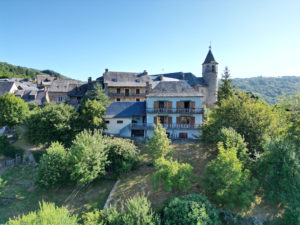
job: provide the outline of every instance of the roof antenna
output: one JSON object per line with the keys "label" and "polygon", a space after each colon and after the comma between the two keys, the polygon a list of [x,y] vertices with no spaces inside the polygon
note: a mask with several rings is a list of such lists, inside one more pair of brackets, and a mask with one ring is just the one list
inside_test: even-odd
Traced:
{"label": "roof antenna", "polygon": [[211,50],[211,42],[210,40],[209,50]]}

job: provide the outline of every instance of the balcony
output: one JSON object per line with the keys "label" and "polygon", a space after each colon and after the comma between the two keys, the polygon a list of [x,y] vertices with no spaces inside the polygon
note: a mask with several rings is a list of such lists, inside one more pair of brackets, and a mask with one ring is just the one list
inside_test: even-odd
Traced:
{"label": "balcony", "polygon": [[135,93],[128,93],[130,94],[126,93],[108,93],[108,96],[111,97],[144,97],[147,95],[144,93],[137,94]]}
{"label": "balcony", "polygon": [[[173,123],[175,124],[160,124],[166,129],[197,129],[201,126],[194,124],[179,124]],[[154,124],[147,123],[149,124],[144,123],[142,124],[131,124],[131,129],[133,130],[137,130],[154,129]]]}
{"label": "balcony", "polygon": [[182,109],[174,108],[148,108],[147,111],[147,113],[164,114],[202,114],[204,113],[204,109],[202,108],[180,108]]}

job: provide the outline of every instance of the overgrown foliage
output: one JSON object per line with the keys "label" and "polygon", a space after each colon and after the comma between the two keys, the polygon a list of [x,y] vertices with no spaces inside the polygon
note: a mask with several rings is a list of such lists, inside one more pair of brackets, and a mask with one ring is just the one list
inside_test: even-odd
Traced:
{"label": "overgrown foliage", "polygon": [[283,215],[283,225],[299,225],[300,223],[300,207],[298,206],[299,207],[294,207],[286,209],[284,214]]}
{"label": "overgrown foliage", "polygon": [[36,183],[41,187],[46,188],[52,188],[67,183],[70,179],[70,171],[71,167],[70,162],[70,158],[68,153],[63,146],[63,145],[57,142],[51,143],[51,145],[43,155],[40,161],[40,164],[38,168]]}
{"label": "overgrown foliage", "polygon": [[[105,108],[109,106],[109,99],[107,95],[105,93],[101,85],[102,84],[96,83],[94,85],[93,83],[93,88],[87,92],[81,102],[80,107],[82,107],[84,106],[87,100],[95,100],[99,102]],[[80,108],[78,109],[81,110]]]}
{"label": "overgrown foliage", "polygon": [[163,183],[164,188],[168,191],[172,191],[173,188],[177,188],[180,190],[187,190],[190,186],[190,181],[192,177],[192,172],[193,168],[190,164],[186,163],[179,163],[178,161],[170,159],[168,160],[164,158],[161,158],[157,160],[156,159],[155,166],[157,170],[155,173],[154,178],[153,176],[152,181],[154,188],[154,189],[158,189],[159,185],[159,184]]}
{"label": "overgrown foliage", "polygon": [[83,186],[91,182],[100,175],[104,175],[106,173],[105,168],[108,164],[106,147],[105,145],[105,141],[102,135],[99,131],[95,130],[94,132],[85,130],[78,134],[75,139],[70,149],[70,159],[73,166],[71,174],[71,179],[77,182],[78,186]]}
{"label": "overgrown foliage", "polygon": [[107,137],[105,137],[105,148],[107,152],[108,156],[108,161],[110,162],[107,166],[106,170],[109,171],[113,172],[114,176],[119,176],[130,171],[134,168],[135,168],[139,160],[139,151],[133,142],[129,140],[121,138]]}
{"label": "overgrown foliage", "polygon": [[153,163],[158,159],[170,156],[170,155],[172,152],[171,146],[170,145],[170,141],[167,136],[166,131],[159,122],[157,125],[154,125],[154,133],[153,137],[151,137],[147,143],[147,149]]}
{"label": "overgrown foliage", "polygon": [[14,94],[10,93],[6,93],[0,97],[0,126],[6,126],[13,127],[23,122],[29,110],[28,106],[22,99],[15,96]]}
{"label": "overgrown foliage", "polygon": [[51,102],[41,109],[39,108],[33,111],[24,123],[27,129],[25,136],[31,143],[36,144],[49,144],[52,142],[56,142],[64,143],[64,145],[70,145],[73,139],[78,131],[74,126],[78,117],[77,113],[74,107],[68,105],[62,104],[57,105]]}
{"label": "overgrown foliage", "polygon": [[194,225],[216,225],[221,224],[219,219],[218,212],[215,206],[208,201],[204,196],[197,194],[192,194],[184,196],[172,198],[167,204],[165,204],[162,210],[162,224],[175,225],[187,225],[185,224]]}
{"label": "overgrown foliage", "polygon": [[65,207],[58,207],[53,204],[55,203],[49,203],[44,202],[40,203],[40,208],[38,211],[30,212],[29,214],[20,216],[16,218],[8,220],[8,224],[13,225],[67,225],[77,225],[77,218],[75,215],[71,215]]}
{"label": "overgrown foliage", "polygon": [[10,144],[8,139],[6,135],[0,135],[0,154],[1,154],[7,157],[14,158],[16,157],[16,155],[23,157],[24,151],[23,149],[16,147]]}
{"label": "overgrown foliage", "polygon": [[255,179],[251,179],[249,170],[243,168],[243,165],[237,156],[237,149],[233,147],[229,149],[224,149],[223,143],[219,143],[218,146],[219,153],[216,159],[210,162],[206,167],[205,173],[202,178],[206,196],[213,202],[219,206],[226,209],[236,210],[237,211],[247,209],[249,208],[252,201],[254,201],[254,192],[257,186],[257,182]]}
{"label": "overgrown foliage", "polygon": [[260,99],[251,98],[251,96],[239,91],[238,95],[234,95],[221,102],[220,106],[216,106],[211,112],[208,117],[209,117],[203,127],[203,139],[215,143],[219,140],[220,132],[223,127],[231,127],[238,133],[243,136],[248,145],[249,152],[253,155],[257,152],[263,152],[263,143],[269,138],[277,135],[281,132],[284,125],[284,118],[281,117],[279,112]]}
{"label": "overgrown foliage", "polygon": [[0,200],[3,194],[3,192],[7,183],[7,181],[3,180],[0,176]]}
{"label": "overgrown foliage", "polygon": [[294,145],[288,141],[282,138],[278,140],[273,140],[265,145],[265,151],[261,158],[259,159],[259,163],[257,171],[259,172],[260,182],[264,190],[264,194],[265,200],[275,203],[279,203],[280,202],[286,205],[291,205],[292,207],[299,206],[300,202],[300,166],[299,159],[296,155],[296,149]]}
{"label": "overgrown foliage", "polygon": [[83,217],[83,225],[97,225],[101,224],[106,225],[154,225],[155,217],[152,211],[150,203],[145,196],[139,196],[137,195],[125,201],[125,203],[122,203],[120,209],[118,210],[115,205],[100,211],[98,210],[88,213]]}
{"label": "overgrown foliage", "polygon": [[230,72],[228,68],[229,67],[225,67],[224,73],[222,75],[221,82],[219,86],[217,95],[218,101],[217,99],[217,104],[220,104],[222,100],[228,99],[228,98],[232,96],[235,92],[234,87],[233,89],[231,82],[232,84],[232,79],[230,79]]}

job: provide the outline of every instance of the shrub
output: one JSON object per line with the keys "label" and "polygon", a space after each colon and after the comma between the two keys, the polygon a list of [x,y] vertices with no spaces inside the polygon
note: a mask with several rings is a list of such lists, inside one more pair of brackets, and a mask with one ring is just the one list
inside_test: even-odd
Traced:
{"label": "shrub", "polygon": [[257,171],[259,172],[260,183],[264,189],[265,194],[264,195],[265,200],[275,203],[281,202],[285,204],[291,204],[295,206],[300,205],[300,171],[299,160],[296,154],[296,147],[287,140],[283,139],[274,140],[266,144],[265,148],[265,152],[259,160]]}
{"label": "shrub", "polygon": [[202,180],[206,195],[215,203],[219,206],[227,209],[238,210],[248,209],[254,199],[254,192],[257,185],[257,181],[253,179],[251,182],[250,175],[250,170],[244,169],[242,164],[237,157],[237,149],[233,148],[225,150],[223,144],[219,143],[218,147],[219,151],[217,158],[209,163],[206,167]]}
{"label": "shrub", "polygon": [[220,224],[219,218],[218,216],[218,212],[214,205],[211,204],[204,196],[197,194],[192,194],[180,197],[176,197],[172,199],[163,207],[162,212],[162,220],[163,224],[174,225],[187,225],[185,224],[194,225],[199,225],[197,224],[206,225],[216,225]]}
{"label": "shrub", "polygon": [[65,207],[57,207],[52,203],[41,202],[43,203],[41,204],[40,202],[40,208],[38,211],[34,212],[30,212],[29,214],[20,216],[16,218],[12,219],[9,220],[8,224],[13,225],[36,225],[40,224],[47,225],[77,225],[77,217],[73,215],[71,215]]}
{"label": "shrub", "polygon": [[136,165],[139,159],[139,152],[137,148],[132,141],[125,139],[119,138],[105,137],[105,140],[106,150],[108,153],[108,161],[111,163],[107,165],[107,170],[112,171],[113,171],[114,175],[119,176],[123,174],[132,170]]}
{"label": "shrub", "polygon": [[149,153],[153,163],[159,158],[169,156],[172,152],[172,150],[170,146],[170,141],[167,136],[166,131],[159,122],[155,127],[154,125],[154,136],[150,138],[148,142],[147,143],[147,149]]}
{"label": "shrub", "polygon": [[152,178],[152,182],[155,190],[156,189],[157,189],[160,183],[164,183],[164,187],[167,191],[171,191],[174,187],[179,189],[180,190],[187,190],[190,186],[190,180],[192,176],[192,172],[193,168],[190,164],[186,163],[179,163],[178,161],[172,160],[167,160],[163,158],[161,158],[157,160],[155,164],[158,169],[155,173],[154,177]]}
{"label": "shrub", "polygon": [[93,132],[84,130],[84,131],[78,134],[73,142],[70,150],[71,158],[71,162],[73,166],[71,174],[71,179],[77,182],[78,186],[83,186],[91,182],[100,175],[105,175],[105,168],[108,162],[107,159],[107,152],[105,148],[105,140],[100,132],[96,130]]}
{"label": "shrub", "polygon": [[39,163],[41,158],[46,152],[47,151],[41,150],[35,150],[37,151],[33,151],[31,152],[36,162]]}
{"label": "shrub", "polygon": [[6,135],[0,135],[0,154],[1,154],[7,157],[14,158],[16,157],[16,155],[23,157],[24,151],[24,150],[18,147],[17,147],[10,145],[9,141]]}
{"label": "shrub", "polygon": [[296,208],[290,208],[286,209],[284,214],[283,215],[283,225],[299,225],[300,223],[300,208],[298,207]]}
{"label": "shrub", "polygon": [[0,179],[0,199],[1,199],[3,192],[7,183],[7,181],[6,181],[1,178]]}
{"label": "shrub", "polygon": [[70,164],[69,155],[62,145],[57,142],[55,142],[51,144],[51,146],[46,150],[46,154],[43,154],[38,169],[36,183],[41,187],[45,188],[49,188],[61,185],[65,183],[70,180]]}
{"label": "shrub", "polygon": [[100,211],[96,211],[88,213],[83,216],[83,225],[96,225],[100,224],[111,225],[154,225],[154,220],[158,220],[157,219],[151,209],[151,205],[147,198],[143,196],[135,196],[128,199],[125,203],[121,203],[120,211],[114,206],[105,209]]}

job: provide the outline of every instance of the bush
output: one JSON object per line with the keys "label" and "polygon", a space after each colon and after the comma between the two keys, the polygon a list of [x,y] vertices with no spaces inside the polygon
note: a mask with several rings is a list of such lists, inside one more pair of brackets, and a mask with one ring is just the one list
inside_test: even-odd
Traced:
{"label": "bush", "polygon": [[250,178],[250,170],[244,169],[242,164],[237,157],[237,149],[233,148],[225,150],[223,144],[219,143],[218,147],[219,151],[217,158],[209,163],[206,167],[206,169],[202,178],[206,196],[219,206],[220,206],[226,209],[237,210],[235,211],[247,209],[250,207],[252,201],[254,201],[254,192],[257,185],[257,181],[253,179],[252,181]]}
{"label": "bush", "polygon": [[46,150],[46,154],[43,155],[40,161],[40,164],[38,168],[36,183],[41,187],[46,188],[50,188],[64,184],[70,180],[70,168],[71,170],[69,155],[62,145],[57,142],[51,144],[51,146]]}
{"label": "bush", "polygon": [[284,214],[283,215],[283,225],[299,225],[300,223],[300,208],[298,207],[296,208],[290,208],[286,209]]}
{"label": "bush", "polygon": [[31,152],[36,162],[39,163],[41,158],[46,152],[47,151],[41,150],[36,150]]}
{"label": "bush", "polygon": [[174,225],[187,225],[185,224],[194,225],[199,225],[197,224],[206,225],[216,225],[220,224],[219,218],[218,216],[218,212],[214,205],[211,204],[204,196],[197,194],[192,194],[180,197],[176,197],[172,199],[163,207],[162,212],[162,220],[163,224]]}
{"label": "bush", "polygon": [[132,141],[126,139],[109,137],[105,137],[105,143],[106,147],[105,147],[108,154],[108,161],[110,162],[107,166],[106,170],[111,171],[113,171],[114,175],[119,176],[130,171],[136,166],[139,159],[139,152],[137,148]]}
{"label": "bush", "polygon": [[79,186],[83,186],[91,182],[95,179],[100,175],[105,175],[105,168],[108,164],[107,157],[107,152],[105,148],[105,140],[100,132],[96,130],[93,132],[84,130],[84,131],[78,134],[73,142],[70,151],[72,167],[71,178],[72,180],[76,181]]}
{"label": "bush", "polygon": [[20,216],[16,218],[8,220],[8,224],[13,225],[49,225],[77,225],[77,217],[73,215],[71,215],[65,207],[57,207],[52,203],[41,202],[43,203],[41,204],[40,202],[40,209],[36,212],[30,212],[29,214]]}
{"label": "bush", "polygon": [[10,145],[9,141],[6,135],[0,135],[0,154],[1,154],[7,157],[14,158],[16,157],[16,155],[23,157],[24,151],[23,149]]}
{"label": "bush", "polygon": [[260,183],[264,189],[265,194],[264,195],[265,200],[275,203],[281,202],[286,205],[289,204],[296,206],[300,204],[300,171],[299,160],[296,154],[296,147],[287,140],[283,139],[274,140],[266,144],[265,148],[265,152],[259,160],[257,170],[259,174]]}
{"label": "bush", "polygon": [[100,224],[111,225],[154,225],[154,220],[158,220],[157,219],[151,209],[151,205],[147,198],[143,196],[137,196],[128,199],[125,203],[122,203],[119,212],[115,206],[110,207],[100,211],[96,211],[88,213],[83,216],[83,225],[96,225]]}
{"label": "bush", "polygon": [[190,164],[186,163],[179,163],[178,161],[172,160],[167,160],[163,158],[161,158],[156,161],[156,168],[158,168],[158,171],[156,171],[154,177],[152,178],[152,182],[155,190],[156,189],[157,189],[160,183],[164,183],[164,187],[167,191],[171,191],[174,187],[179,189],[180,190],[187,190],[190,186],[190,180],[192,176],[192,172],[193,168]]}
{"label": "bush", "polygon": [[7,183],[7,181],[6,181],[1,178],[0,179],[0,199],[1,199],[3,192]]}

